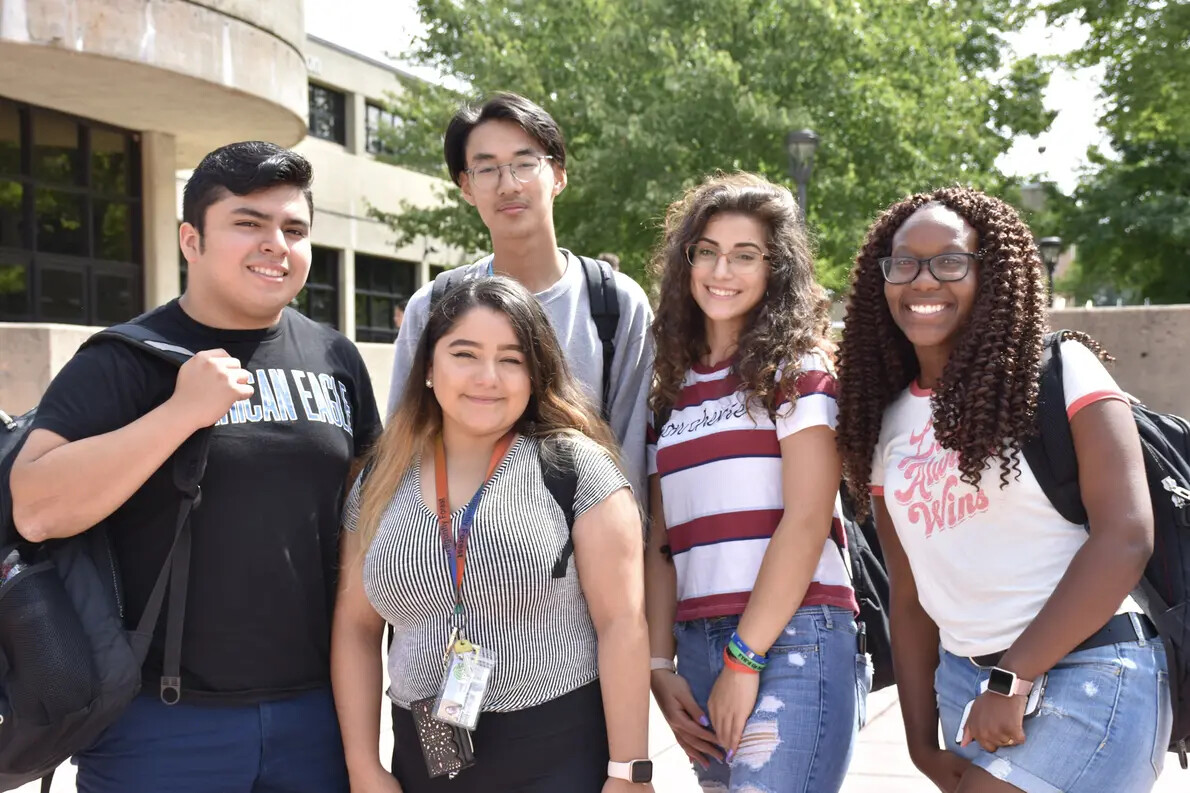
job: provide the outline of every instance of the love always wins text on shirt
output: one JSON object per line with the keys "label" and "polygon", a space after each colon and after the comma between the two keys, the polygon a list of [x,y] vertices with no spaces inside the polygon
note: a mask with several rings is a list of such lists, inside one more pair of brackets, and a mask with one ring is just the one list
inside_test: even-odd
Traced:
{"label": "love always wins text on shirt", "polygon": [[954,529],[976,514],[987,511],[990,503],[984,491],[974,489],[961,481],[958,468],[959,453],[945,449],[935,440],[932,417],[921,431],[910,435],[910,443],[916,452],[902,459],[897,467],[907,483],[904,488],[894,490],[894,497],[900,505],[905,506],[910,523],[924,526],[927,539],[937,532]]}

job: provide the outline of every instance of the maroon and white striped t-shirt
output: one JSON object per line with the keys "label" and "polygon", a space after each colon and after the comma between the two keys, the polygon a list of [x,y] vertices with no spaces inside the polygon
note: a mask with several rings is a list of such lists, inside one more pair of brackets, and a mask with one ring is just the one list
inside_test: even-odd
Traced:
{"label": "maroon and white striped t-shirt", "polygon": [[[677,621],[742,614],[745,609],[768,544],[783,514],[781,440],[811,426],[835,427],[837,421],[836,382],[821,354],[807,353],[795,378],[797,401],[780,400],[775,423],[761,407],[747,408],[738,377],[728,361],[714,368],[698,365],[688,372],[671,415],[658,433],[650,426],[648,441],[648,471],[660,475],[668,540],[677,570]],[[841,549],[845,547],[837,495],[832,530],[822,549],[815,573],[801,606],[827,604],[858,611]],[[791,465],[815,465],[813,460],[791,461]]]}

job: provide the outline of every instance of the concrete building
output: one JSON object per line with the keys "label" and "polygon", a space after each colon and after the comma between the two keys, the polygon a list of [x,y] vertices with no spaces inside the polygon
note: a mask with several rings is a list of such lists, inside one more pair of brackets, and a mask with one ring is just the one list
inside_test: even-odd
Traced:
{"label": "concrete building", "polygon": [[[368,205],[393,213],[405,202],[434,203],[441,180],[382,162],[378,127],[387,120],[382,101],[410,77],[392,67],[306,35],[301,0],[0,0],[0,406],[11,413],[31,406],[81,341],[95,328],[121,321],[178,296],[186,275],[177,244],[181,189],[190,168],[208,151],[234,140],[264,139],[297,149],[311,160],[315,170],[314,254],[309,284],[296,301],[298,309],[362,342],[389,342],[396,336],[392,309],[447,262],[448,253],[426,239],[396,250],[390,228],[368,216]],[[370,363],[388,353],[365,348]]]}

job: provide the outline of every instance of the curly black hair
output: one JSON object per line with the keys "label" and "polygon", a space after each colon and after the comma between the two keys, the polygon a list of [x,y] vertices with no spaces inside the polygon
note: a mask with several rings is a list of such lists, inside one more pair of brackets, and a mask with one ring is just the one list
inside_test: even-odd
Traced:
{"label": "curly black hair", "polygon": [[815,281],[812,250],[795,200],[789,190],[750,173],[716,174],[689,190],[668,208],[664,224],[664,236],[650,264],[651,275],[660,282],[658,310],[652,326],[656,347],[654,379],[648,404],[660,416],[673,407],[687,372],[708,350],[704,316],[691,294],[691,268],[684,250],[699,238],[710,219],[723,212],[751,216],[766,229],[766,244],[771,258],[765,296],[754,309],[738,341],[733,366],[750,405],[757,405],[773,416],[782,398],[796,400],[796,391],[777,382],[777,373],[783,365],[782,380],[788,385],[798,373],[801,358],[814,348],[829,350],[829,299],[824,289]]}
{"label": "curly black hair", "polygon": [[[978,235],[980,260],[976,298],[968,324],[957,341],[931,398],[935,437],[942,447],[958,453],[960,479],[978,488],[983,472],[999,460],[1001,488],[1020,472],[1021,446],[1034,436],[1043,337],[1047,329],[1047,289],[1045,272],[1032,234],[1015,209],[1003,201],[971,188],[949,187],[908,197],[887,209],[872,226],[854,265],[839,354],[839,417],[837,439],[847,483],[855,497],[857,510],[865,516],[869,509],[871,465],[886,408],[920,373],[914,348],[892,318],[884,293],[884,280],[878,259],[891,254],[892,238],[910,216],[927,205],[944,205],[966,220]],[[1069,332],[1066,337],[1077,339],[1104,358],[1103,349],[1086,334]]]}

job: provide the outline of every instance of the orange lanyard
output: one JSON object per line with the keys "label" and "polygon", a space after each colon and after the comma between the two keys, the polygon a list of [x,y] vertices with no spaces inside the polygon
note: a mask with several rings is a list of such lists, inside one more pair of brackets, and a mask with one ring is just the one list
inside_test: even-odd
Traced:
{"label": "orange lanyard", "polygon": [[462,588],[468,544],[475,515],[481,496],[492,476],[509,449],[515,437],[515,432],[509,431],[495,446],[483,481],[464,510],[457,539],[453,537],[444,442],[441,434],[437,435],[435,453],[435,471],[437,515],[442,546],[446,554],[456,598],[454,613],[459,616],[462,612]]}

